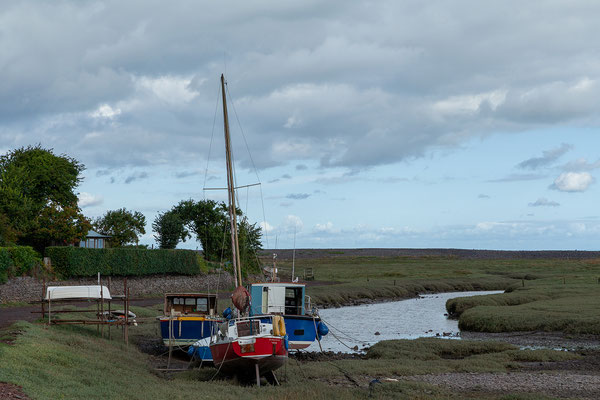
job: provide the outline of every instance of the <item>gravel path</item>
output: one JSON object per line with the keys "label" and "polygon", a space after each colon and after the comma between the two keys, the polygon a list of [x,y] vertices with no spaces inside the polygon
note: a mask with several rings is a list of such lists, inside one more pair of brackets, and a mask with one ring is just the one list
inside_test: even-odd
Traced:
{"label": "gravel path", "polygon": [[501,341],[525,348],[544,348],[569,350],[596,349],[600,348],[600,336],[595,335],[573,334],[567,334],[560,332],[509,332],[495,333],[477,332],[461,331],[461,338],[469,340],[488,340]]}
{"label": "gravel path", "polygon": [[600,376],[560,371],[550,373],[534,372],[488,373],[453,373],[435,374],[406,377],[402,379],[425,382],[431,384],[444,386],[461,391],[480,391],[505,394],[521,392],[534,393],[542,393],[546,395],[563,398],[596,399],[600,398]]}

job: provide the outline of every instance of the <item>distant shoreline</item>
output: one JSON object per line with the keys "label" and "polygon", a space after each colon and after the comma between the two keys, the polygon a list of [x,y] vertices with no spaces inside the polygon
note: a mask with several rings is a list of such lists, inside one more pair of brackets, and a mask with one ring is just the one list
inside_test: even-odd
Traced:
{"label": "distant shoreline", "polygon": [[[295,249],[295,259],[309,259],[339,257],[448,257],[462,259],[559,259],[591,259],[600,258],[600,251],[566,250],[540,250],[526,251],[504,250],[484,250],[441,248],[422,249],[418,248],[358,248],[354,249],[333,248],[329,249]],[[258,255],[262,257],[271,257],[273,253],[277,254],[278,259],[292,259],[294,249],[264,249]]]}

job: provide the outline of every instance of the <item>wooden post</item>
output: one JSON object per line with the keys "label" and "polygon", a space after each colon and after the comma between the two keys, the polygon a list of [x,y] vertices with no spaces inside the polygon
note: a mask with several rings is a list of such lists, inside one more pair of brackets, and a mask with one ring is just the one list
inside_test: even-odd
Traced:
{"label": "wooden post", "polygon": [[125,320],[125,342],[127,346],[128,344],[128,321],[129,307],[129,303],[130,293],[129,288],[127,288],[126,301]]}
{"label": "wooden post", "polygon": [[45,319],[45,298],[46,284],[46,280],[44,276],[43,280],[42,291],[41,301],[41,305],[42,319]]}
{"label": "wooden post", "polygon": [[259,368],[258,364],[255,364],[256,378],[257,386],[260,387],[260,375]]}
{"label": "wooden post", "polygon": [[[111,294],[111,299],[108,300],[108,316],[112,315],[111,314],[111,306],[112,296]],[[111,327],[112,323],[111,322],[108,326],[108,338],[110,341],[111,337]],[[111,287],[111,278],[109,275],[108,280],[108,288],[110,294],[112,290]]]}
{"label": "wooden post", "polygon": [[101,336],[103,339],[104,335],[104,323],[103,325],[104,319],[104,306],[103,287],[101,283],[100,285],[101,305],[101,307],[100,320],[102,324],[101,329]]}

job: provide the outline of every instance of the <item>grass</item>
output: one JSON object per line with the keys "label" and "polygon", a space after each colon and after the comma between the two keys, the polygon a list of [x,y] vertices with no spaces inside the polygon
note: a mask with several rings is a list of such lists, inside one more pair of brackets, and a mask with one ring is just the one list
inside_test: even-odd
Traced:
{"label": "grass", "polygon": [[[519,361],[561,361],[579,358],[577,354],[547,350],[540,351],[520,350],[513,346],[501,343],[431,339],[383,341],[372,347],[364,360],[343,360],[300,363],[292,360],[277,373],[283,385],[276,387],[242,386],[231,380],[220,378],[210,381],[216,371],[211,368],[190,370],[166,379],[151,369],[150,356],[140,352],[134,345],[127,346],[118,339],[109,340],[100,338],[92,327],[68,326],[53,326],[49,328],[43,325],[22,322],[12,326],[10,330],[19,332],[13,344],[0,343],[0,381],[13,383],[22,386],[27,394],[35,399],[161,399],[165,398],[184,399],[222,398],[227,399],[247,398],[286,399],[304,398],[325,399],[367,399],[369,394],[369,382],[375,378],[395,378],[398,382],[387,382],[372,388],[378,398],[395,398],[402,397],[435,399],[484,398],[495,399],[506,398],[496,394],[474,393],[459,393],[423,383],[402,380],[401,376],[449,372],[504,372],[517,368]],[[514,393],[512,398],[530,398]],[[15,337],[9,332],[4,333],[11,337]],[[145,335],[139,330],[138,336]],[[131,328],[132,333],[139,329]]]}
{"label": "grass", "polygon": [[[307,289],[315,304],[333,306],[347,304],[360,299],[394,299],[415,297],[418,293],[505,289],[503,294],[450,299],[447,304],[448,311],[458,317],[461,329],[486,332],[529,331],[561,331],[571,333],[584,333],[600,335],[600,259],[578,260],[486,260],[468,260],[449,257],[361,257],[339,256],[303,260],[301,265],[296,264],[296,270],[300,276],[303,268],[313,268],[316,279],[333,283],[329,285],[312,286]],[[281,259],[278,264],[283,271],[291,271],[291,261]]]}

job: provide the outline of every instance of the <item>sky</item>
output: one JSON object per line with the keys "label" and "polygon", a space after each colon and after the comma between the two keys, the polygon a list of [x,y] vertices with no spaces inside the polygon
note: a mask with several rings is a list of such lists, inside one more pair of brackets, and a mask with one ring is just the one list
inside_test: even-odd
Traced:
{"label": "sky", "polygon": [[[226,75],[237,185],[256,185],[238,190],[239,206],[250,219],[266,228],[262,244],[268,248],[326,248],[393,247],[523,250],[565,249],[598,250],[600,235],[599,185],[600,157],[600,3],[592,1],[427,1],[227,1],[62,1],[3,1],[0,10],[0,155],[19,147],[38,144],[75,158],[86,166],[83,183],[77,188],[83,213],[91,219],[123,207],[144,213],[148,225],[140,243],[155,244],[151,225],[157,214],[188,198],[226,200],[226,192],[208,189],[226,186],[221,102],[219,96],[221,72]],[[197,248],[201,245],[193,239],[178,245],[182,248]]]}

